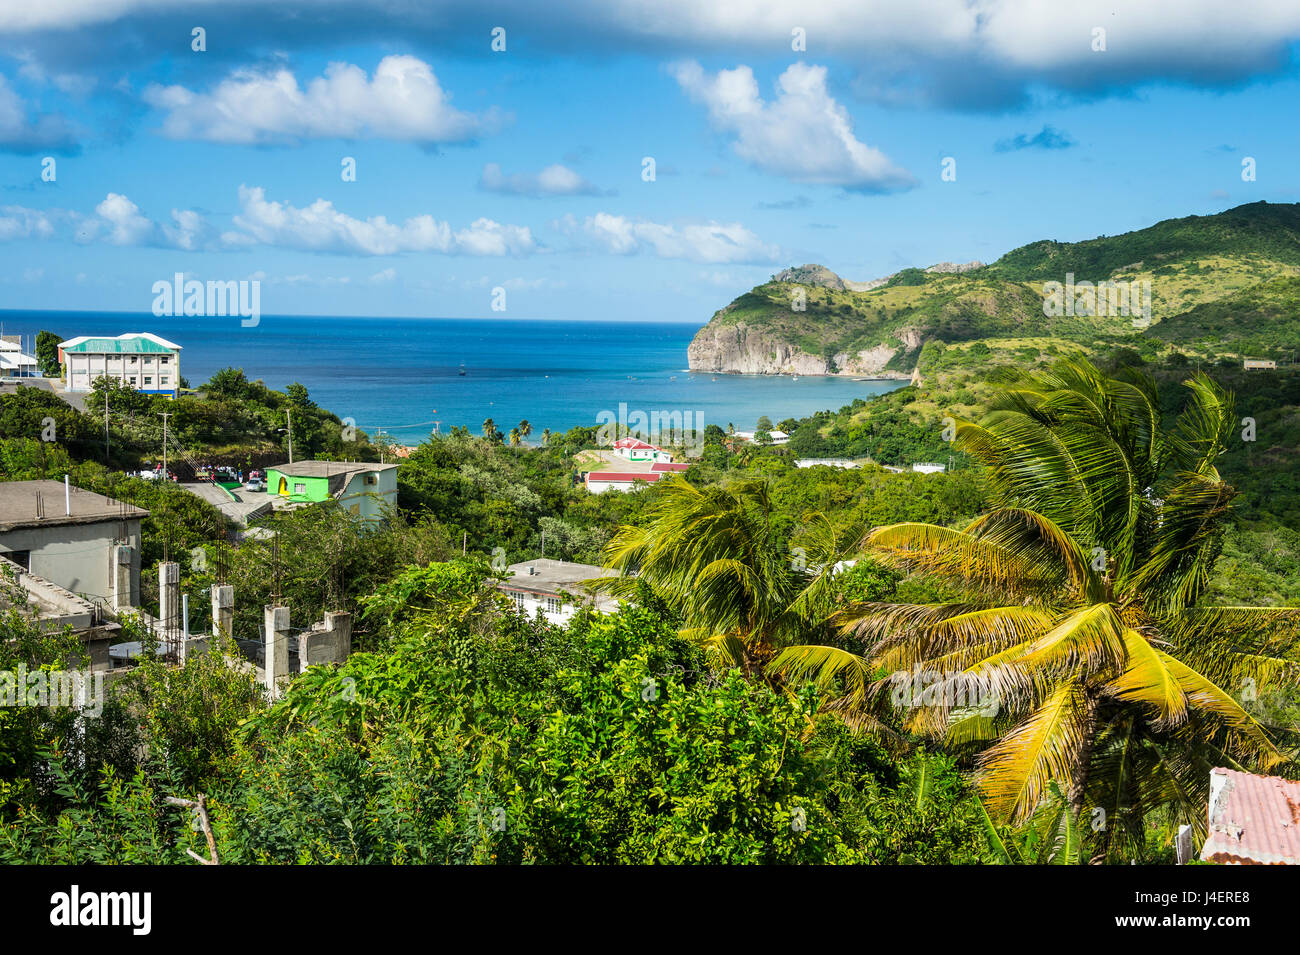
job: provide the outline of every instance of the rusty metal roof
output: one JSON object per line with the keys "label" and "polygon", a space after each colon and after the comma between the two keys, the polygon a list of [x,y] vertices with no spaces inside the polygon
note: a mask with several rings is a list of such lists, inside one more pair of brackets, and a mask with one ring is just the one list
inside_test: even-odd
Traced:
{"label": "rusty metal roof", "polygon": [[1211,773],[1211,788],[1209,810],[1209,834],[1201,853],[1201,860],[1230,864],[1300,865],[1300,782],[1240,772],[1224,768],[1214,768]]}

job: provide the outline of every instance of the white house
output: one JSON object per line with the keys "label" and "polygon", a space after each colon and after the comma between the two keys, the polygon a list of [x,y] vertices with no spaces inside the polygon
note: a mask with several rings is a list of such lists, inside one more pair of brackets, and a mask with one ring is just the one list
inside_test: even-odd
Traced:
{"label": "white house", "polygon": [[150,333],[126,333],[116,337],[81,336],[59,343],[59,362],[65,366],[67,389],[71,392],[86,392],[91,390],[96,379],[106,376],[145,393],[178,396],[180,385],[180,346]]}
{"label": "white house", "polygon": [[[789,436],[786,432],[776,429],[767,432],[771,439],[771,443],[775,445],[786,444],[789,440]],[[752,443],[757,432],[753,431],[735,431],[732,436]]]}
{"label": "white house", "polygon": [[1245,359],[1242,366],[1246,370],[1270,370],[1278,368],[1275,360]]}
{"label": "white house", "polygon": [[513,599],[516,606],[530,616],[540,611],[549,622],[563,625],[575,614],[579,606],[589,606],[601,612],[615,612],[618,608],[618,600],[606,595],[594,593],[582,582],[596,578],[618,576],[616,571],[598,566],[544,558],[512,564],[506,569],[511,575],[496,586]]}
{"label": "white house", "polygon": [[660,471],[593,471],[587,473],[585,479],[586,488],[590,493],[597,494],[612,490],[627,493],[647,484],[657,483],[666,472]]}
{"label": "white house", "polygon": [[613,445],[614,454],[633,462],[668,462],[672,461],[671,454],[653,445],[636,438],[626,437],[615,441]]}
{"label": "white house", "polygon": [[37,359],[22,352],[20,343],[9,337],[0,337],[0,377],[30,377],[37,374],[38,363]]}
{"label": "white house", "polygon": [[822,466],[851,469],[855,469],[860,466],[854,460],[839,458],[801,458],[794,461],[797,468],[808,468]]}
{"label": "white house", "polygon": [[942,464],[932,463],[914,463],[911,468],[914,472],[927,474],[932,473],[942,473],[946,471],[946,466]]}

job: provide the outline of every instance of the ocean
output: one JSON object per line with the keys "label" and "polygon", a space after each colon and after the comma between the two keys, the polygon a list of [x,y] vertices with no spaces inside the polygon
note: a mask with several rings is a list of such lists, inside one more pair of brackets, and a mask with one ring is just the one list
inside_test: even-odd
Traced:
{"label": "ocean", "polygon": [[625,406],[626,414],[690,412],[692,421],[751,431],[761,414],[777,422],[894,390],[906,382],[841,378],[693,374],[687,371],[686,349],[697,328],[688,324],[526,320],[423,319],[263,316],[255,328],[243,328],[238,318],[156,317],[151,314],[0,310],[3,334],[33,335],[44,328],[65,337],[149,331],[181,345],[181,374],[196,388],[222,367],[238,367],[277,391],[296,381],[306,386],[313,401],[371,434],[382,428],[396,443],[417,444],[434,430],[463,425],[478,434],[486,417],[507,434],[522,418],[531,422],[535,444],[544,428],[559,433],[576,426],[595,426]]}

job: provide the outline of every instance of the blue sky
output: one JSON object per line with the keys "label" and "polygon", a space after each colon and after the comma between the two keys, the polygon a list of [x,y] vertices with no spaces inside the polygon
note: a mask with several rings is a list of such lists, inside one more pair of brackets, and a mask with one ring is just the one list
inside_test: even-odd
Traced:
{"label": "blue sky", "polygon": [[[281,3],[50,0],[38,9],[0,9],[0,307],[148,311],[154,282],[182,271],[195,279],[259,279],[263,313],[705,321],[715,309],[784,266],[817,261],[857,281],[940,261],[988,260],[1036,238],[1082,239],[1254,201],[1300,202],[1297,50],[1300,10],[1293,2],[1089,4],[1047,15],[1031,0],[794,3],[640,4],[559,0],[545,9],[495,0],[422,4],[287,0]],[[341,180],[342,158],[356,159],[356,182]],[[192,51],[192,27],[204,26],[207,50]],[[491,50],[493,26],[505,27],[506,51]],[[491,310],[496,287],[506,289],[506,312]],[[944,157],[955,159],[956,180],[941,179]],[[41,180],[44,158],[55,159],[56,180]],[[1242,181],[1243,158],[1255,160],[1256,180]],[[655,159],[655,180],[643,180],[643,158]],[[804,29],[806,49],[792,50],[794,29]]]}

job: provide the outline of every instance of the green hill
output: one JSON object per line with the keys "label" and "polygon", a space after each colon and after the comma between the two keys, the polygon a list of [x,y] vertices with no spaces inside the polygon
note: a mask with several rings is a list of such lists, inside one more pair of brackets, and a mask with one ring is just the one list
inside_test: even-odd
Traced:
{"label": "green hill", "polygon": [[[929,342],[958,343],[985,339],[1046,338],[1092,346],[1148,338],[1163,349],[1180,348],[1214,354],[1258,353],[1285,358],[1295,353],[1297,282],[1300,278],[1300,206],[1259,202],[1212,215],[1167,220],[1138,231],[1073,243],[1042,240],[1011,251],[990,265],[959,272],[909,269],[874,283],[848,283],[823,266],[807,265],[785,271],[721,308],[695,337],[688,354],[692,370],[770,374],[906,374],[914,368],[922,347]],[[1075,314],[1044,314],[1045,282],[1065,283],[1070,276],[1075,283],[1139,283],[1134,288],[1149,296],[1151,324],[1133,322],[1135,315],[1099,308],[1089,315],[1081,299]]]}

